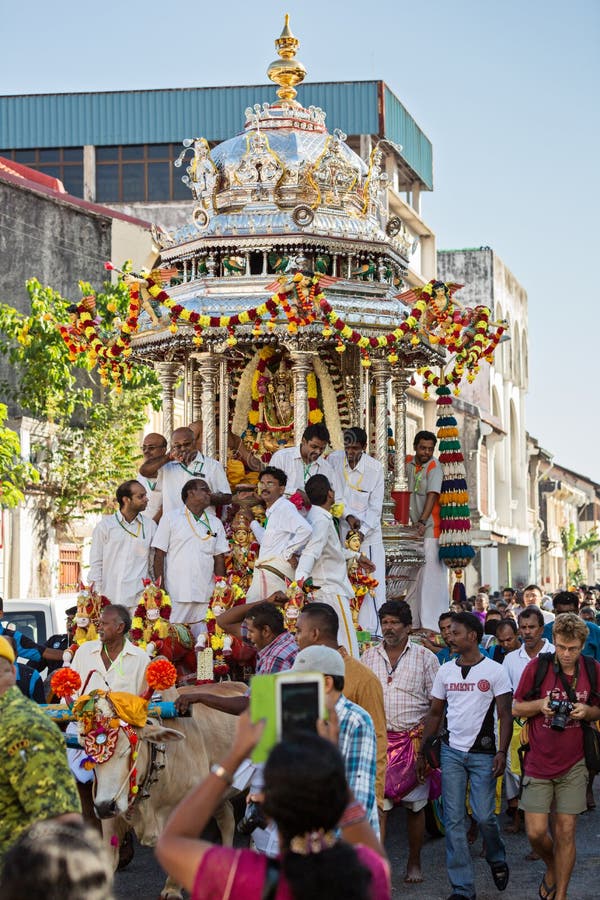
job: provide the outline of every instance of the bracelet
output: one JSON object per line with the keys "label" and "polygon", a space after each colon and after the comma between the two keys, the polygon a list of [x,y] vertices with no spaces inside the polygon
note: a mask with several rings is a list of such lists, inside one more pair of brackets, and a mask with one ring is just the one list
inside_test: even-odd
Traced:
{"label": "bracelet", "polygon": [[419,519],[417,523],[417,524],[421,524],[425,526],[427,524],[425,520],[421,519]]}
{"label": "bracelet", "polygon": [[367,817],[366,809],[359,801],[353,800],[346,808],[338,824],[341,829],[365,821]]}
{"label": "bracelet", "polygon": [[216,776],[224,781],[227,785],[231,786],[233,783],[233,778],[222,765],[218,764],[213,764],[210,768],[210,773]]}
{"label": "bracelet", "polygon": [[497,754],[500,753],[501,753],[506,757],[507,755],[507,751],[500,749],[501,750],[497,750]]}

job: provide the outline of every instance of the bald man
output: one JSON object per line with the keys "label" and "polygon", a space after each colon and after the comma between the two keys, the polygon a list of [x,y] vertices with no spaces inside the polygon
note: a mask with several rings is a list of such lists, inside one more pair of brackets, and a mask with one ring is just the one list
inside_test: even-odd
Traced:
{"label": "bald man", "polygon": [[196,446],[196,438],[193,430],[188,427],[183,427],[175,430],[172,435],[170,450],[155,458],[146,460],[140,468],[140,473],[147,478],[157,478],[156,489],[161,493],[163,513],[170,512],[182,507],[181,492],[183,487],[190,479],[199,478],[207,482],[211,492],[211,505],[208,511],[214,513],[215,506],[222,506],[231,502],[231,489],[225,472],[220,462],[204,455]]}
{"label": "bald man", "polygon": [[[161,495],[156,486],[157,481],[157,477],[146,477],[140,473],[137,480],[141,483],[146,490],[148,498],[148,504],[145,513],[148,517],[156,521],[160,518],[162,503]],[[141,448],[144,460],[140,468],[147,462],[163,457],[167,454],[168,445],[166,439],[162,434],[156,433],[151,433],[144,436]]]}

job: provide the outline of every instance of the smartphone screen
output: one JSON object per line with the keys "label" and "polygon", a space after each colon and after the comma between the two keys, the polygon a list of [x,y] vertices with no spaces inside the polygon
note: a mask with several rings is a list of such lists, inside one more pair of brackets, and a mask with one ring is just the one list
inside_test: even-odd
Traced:
{"label": "smartphone screen", "polygon": [[316,732],[316,722],[320,715],[319,704],[319,684],[315,682],[286,682],[280,685],[281,697],[281,739],[291,738],[296,731],[309,731]]}

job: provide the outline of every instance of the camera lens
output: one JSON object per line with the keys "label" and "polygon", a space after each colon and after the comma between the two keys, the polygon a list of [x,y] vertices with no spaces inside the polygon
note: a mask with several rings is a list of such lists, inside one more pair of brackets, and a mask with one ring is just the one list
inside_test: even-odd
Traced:
{"label": "camera lens", "polygon": [[563,731],[566,729],[568,717],[564,713],[560,712],[555,714],[555,715],[551,722],[551,728],[558,731]]}
{"label": "camera lens", "polygon": [[245,816],[240,821],[237,826],[238,833],[245,835],[249,835],[257,828],[265,828],[267,825],[267,821],[264,815],[261,804],[254,802],[250,802],[247,807]]}

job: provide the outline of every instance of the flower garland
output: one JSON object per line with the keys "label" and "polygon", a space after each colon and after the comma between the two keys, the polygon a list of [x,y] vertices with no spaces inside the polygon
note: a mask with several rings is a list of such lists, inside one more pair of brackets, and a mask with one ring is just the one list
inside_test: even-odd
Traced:
{"label": "flower garland", "polygon": [[450,388],[441,384],[436,390],[437,396],[438,416],[437,420],[439,444],[439,458],[443,471],[442,487],[440,497],[440,519],[439,558],[455,572],[456,582],[453,592],[453,599],[466,599],[465,589],[461,581],[463,568],[469,564],[475,553],[470,543],[468,534],[471,528],[469,498],[467,489],[466,474],[456,418],[452,414],[452,400]]}
{"label": "flower garland", "polygon": [[306,383],[307,381],[308,411],[308,418],[309,424],[317,424],[323,421],[323,413],[318,407],[317,382],[316,375],[312,372],[307,375]]}
{"label": "flower garland", "polygon": [[[495,349],[505,329],[505,323],[490,323],[490,310],[486,307],[460,308],[450,299],[459,286],[432,280],[421,289],[415,299],[415,291],[406,292],[399,297],[408,302],[409,295],[414,301],[407,317],[388,334],[367,337],[346,323],[330,304],[319,286],[319,274],[309,278],[297,272],[288,282],[282,277],[282,288],[256,307],[232,315],[212,316],[189,310],[177,302],[164,290],[161,270],[153,270],[143,281],[151,299],[168,310],[171,332],[176,333],[180,322],[194,327],[194,343],[202,345],[204,329],[222,328],[227,330],[227,345],[237,345],[236,327],[252,324],[252,336],[260,336],[264,325],[268,331],[275,329],[279,311],[284,313],[289,334],[294,334],[320,317],[324,324],[322,331],[324,337],[336,336],[336,351],[343,353],[349,344],[359,347],[362,367],[371,366],[370,352],[384,350],[391,365],[398,362],[398,345],[407,338],[415,346],[425,336],[431,344],[439,344],[455,354],[452,370],[442,378],[426,368],[419,370],[427,387],[453,383],[456,391],[465,373],[470,381],[476,376],[482,359],[492,362]],[[127,317],[115,339],[104,344],[98,332],[97,321],[92,316],[95,305],[95,297],[85,297],[76,307],[76,324],[68,326],[59,324],[59,329],[73,359],[87,351],[90,365],[99,364],[101,379],[106,385],[111,379],[119,391],[122,377],[131,377],[130,365],[125,361],[131,355],[130,336],[137,330],[140,311],[140,278],[136,281],[128,274],[130,300]],[[309,389],[309,421],[320,422],[323,414],[316,408],[316,386]],[[258,427],[258,407],[252,409],[253,424]],[[107,270],[116,268],[110,263],[105,263]],[[444,292],[445,302],[438,298]]]}
{"label": "flower garland", "polygon": [[454,383],[454,393],[457,397],[460,393],[459,384],[467,371],[467,382],[472,383],[480,368],[480,363],[482,359],[492,364],[495,351],[505,330],[504,324],[497,324],[494,332],[490,332],[490,317],[491,313],[488,307],[480,306],[475,308],[477,318],[474,324],[467,327],[462,334],[462,340],[453,338],[445,344],[450,352],[456,353],[452,368],[447,372],[437,375],[430,369],[425,367],[418,370],[425,384],[424,399],[429,399],[429,386],[437,387]]}
{"label": "flower garland", "polygon": [[331,336],[333,328],[338,334],[338,342],[335,349],[339,352],[345,352],[345,341],[359,347],[361,358],[361,364],[365,367],[372,365],[369,356],[369,349],[389,349],[388,360],[392,364],[398,361],[396,345],[411,333],[411,343],[418,344],[420,340],[416,332],[421,318],[427,307],[427,302],[422,299],[417,300],[408,316],[396,329],[385,335],[367,337],[360,334],[357,330],[346,324],[330,305],[322,293],[319,301],[321,310],[326,321],[330,327],[326,326],[322,332],[325,337]]}
{"label": "flower garland", "polygon": [[131,376],[131,366],[117,360],[122,355],[126,360],[131,354],[131,335],[136,332],[141,308],[139,284],[135,281],[129,288],[130,300],[126,320],[120,323],[119,332],[114,339],[105,344],[98,331],[98,320],[93,317],[96,304],[94,296],[83,297],[76,307],[77,326],[69,328],[59,324],[59,331],[65,342],[72,360],[80,353],[87,352],[90,365],[94,366],[98,361],[102,385],[107,385],[111,379],[119,392],[122,378],[128,380]]}
{"label": "flower garland", "polygon": [[231,347],[237,343],[234,332],[235,327],[254,323],[253,335],[258,336],[261,332],[261,319],[269,314],[271,318],[268,324],[274,327],[279,307],[283,310],[288,320],[288,333],[296,333],[299,327],[309,324],[316,318],[313,308],[316,301],[325,297],[321,294],[317,295],[318,275],[311,278],[311,288],[307,295],[303,293],[302,286],[305,277],[299,273],[293,276],[291,288],[298,300],[302,315],[293,309],[287,297],[288,291],[277,292],[269,299],[255,307],[237,314],[222,316],[211,316],[188,310],[173,300],[163,288],[158,270],[146,277],[147,290],[152,298],[169,310],[171,322],[169,328],[172,333],[176,333],[178,320],[193,326],[195,333],[194,343],[202,344],[202,331],[207,328],[226,328],[230,334],[226,341]]}

